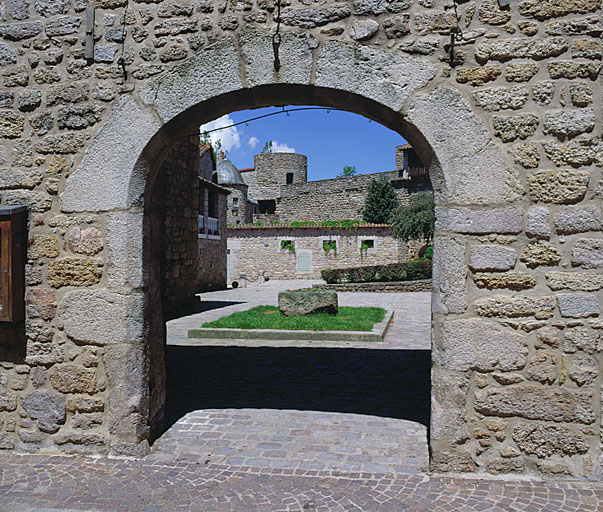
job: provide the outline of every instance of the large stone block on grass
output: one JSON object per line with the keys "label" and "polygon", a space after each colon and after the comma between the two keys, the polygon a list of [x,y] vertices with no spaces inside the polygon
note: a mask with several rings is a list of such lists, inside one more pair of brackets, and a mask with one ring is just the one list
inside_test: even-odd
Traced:
{"label": "large stone block on grass", "polygon": [[332,315],[336,315],[338,311],[338,304],[337,293],[334,291],[310,291],[306,292],[288,291],[278,293],[278,303],[280,312],[286,316],[303,316],[318,313],[326,313]]}

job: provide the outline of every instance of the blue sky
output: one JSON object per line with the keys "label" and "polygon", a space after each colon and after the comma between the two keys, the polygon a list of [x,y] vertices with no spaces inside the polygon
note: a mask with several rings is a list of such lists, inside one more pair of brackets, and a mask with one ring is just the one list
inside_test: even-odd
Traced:
{"label": "blue sky", "polygon": [[[337,111],[313,110],[277,115],[216,132],[211,134],[212,140],[220,139],[229,159],[239,168],[253,167],[253,156],[263,149],[265,142],[272,140],[276,151],[292,151],[306,155],[308,159],[308,180],[316,180],[335,177],[346,165],[355,166],[358,173],[380,172],[394,169],[394,147],[405,142],[400,135],[375,122],[369,122],[368,118],[347,112]],[[275,111],[281,110],[281,106],[235,112],[202,126],[201,130],[225,126]],[[298,106],[290,108],[304,108]]]}

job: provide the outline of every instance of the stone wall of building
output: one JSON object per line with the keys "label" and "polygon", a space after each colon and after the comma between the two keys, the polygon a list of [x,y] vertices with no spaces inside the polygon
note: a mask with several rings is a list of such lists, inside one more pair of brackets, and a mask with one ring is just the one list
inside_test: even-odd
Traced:
{"label": "stone wall of building", "polygon": [[152,201],[162,208],[164,220],[162,234],[162,287],[163,305],[166,311],[172,310],[179,304],[194,297],[196,291],[198,258],[197,220],[199,209],[200,180],[198,176],[199,160],[199,138],[194,136],[183,140],[172,150],[162,165],[154,191]]}
{"label": "stone wall of building", "polygon": [[[320,271],[324,269],[339,268],[395,263],[406,261],[409,255],[413,257],[418,249],[415,244],[404,244],[392,238],[390,227],[368,227],[352,229],[332,228],[248,228],[230,228],[228,232],[228,244],[231,266],[230,275],[232,280],[239,280],[240,274],[245,274],[250,282],[257,281],[260,270],[270,279],[293,279],[320,278]],[[334,241],[336,245],[336,252],[323,250],[323,241]],[[361,252],[361,244],[363,240],[373,240],[374,247]],[[295,252],[281,247],[282,241],[290,241],[294,244]],[[303,266],[300,259],[305,256],[308,260],[308,267]]]}
{"label": "stone wall of building", "polygon": [[280,196],[281,186],[287,185],[287,174],[292,174],[293,179],[292,183],[303,183],[307,182],[307,158],[305,155],[293,153],[262,153],[254,156],[254,171],[243,173],[244,180],[249,178],[252,173],[255,174],[254,179],[250,181],[249,197],[257,200],[274,199]]}
{"label": "stone wall of building", "polygon": [[[227,282],[226,252],[227,246],[226,235],[223,230],[219,239],[200,239],[198,245],[198,263],[195,284],[195,293],[224,289],[226,288]],[[226,217],[224,213],[220,219],[220,226],[225,226]],[[226,202],[226,196],[220,195],[220,202]],[[221,210],[225,213],[225,207]]]}
{"label": "stone wall of building", "polygon": [[227,185],[230,192],[227,202],[227,224],[233,224],[248,223],[252,222],[253,212],[253,204],[248,201],[247,185]]}
{"label": "stone wall of building", "polygon": [[[351,177],[312,181],[305,183],[288,185],[281,188],[280,198],[277,202],[275,215],[279,222],[306,221],[321,221],[351,219],[363,220],[361,212],[366,198],[368,186],[372,180],[384,178],[390,180],[395,189],[400,202],[404,205],[408,203],[410,193],[421,189],[416,182],[412,183],[398,179],[400,174],[396,171],[360,175]],[[430,189],[428,181],[423,188]]]}
{"label": "stone wall of building", "polygon": [[[149,191],[163,158],[179,136],[231,111],[282,104],[316,104],[355,111],[402,133],[429,168],[438,207],[434,254],[432,408],[430,435],[431,470],[537,474],[552,478],[601,478],[602,299],[603,237],[601,226],[602,111],[600,0],[518,0],[501,9],[497,0],[457,1],[458,20],[448,0],[328,1],[311,6],[294,0],[282,10],[281,70],[274,72],[271,37],[276,27],[273,2],[74,0],[2,1],[0,6],[0,185],[2,205],[27,205],[30,213],[25,326],[14,326],[14,339],[22,350],[3,355],[0,372],[0,448],[35,452],[75,451],[137,456],[147,453],[149,433],[161,404],[162,330],[156,330],[158,277],[148,271],[160,254],[149,238]],[[85,9],[90,3],[96,7],[95,52],[88,63],[85,52]],[[450,50],[450,31],[461,28],[463,39]],[[123,72],[119,62],[124,20]]]}

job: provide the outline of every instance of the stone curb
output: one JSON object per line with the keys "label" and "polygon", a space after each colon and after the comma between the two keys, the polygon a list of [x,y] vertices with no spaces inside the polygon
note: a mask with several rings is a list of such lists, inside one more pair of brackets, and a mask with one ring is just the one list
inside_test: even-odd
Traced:
{"label": "stone curb", "polygon": [[188,338],[194,338],[223,339],[228,338],[240,340],[240,339],[267,340],[300,340],[323,341],[345,341],[368,342],[382,342],[384,339],[390,326],[393,321],[394,311],[387,310],[383,320],[375,325],[371,331],[326,331],[259,329],[206,328],[189,329],[188,334]]}
{"label": "stone curb", "polygon": [[432,279],[426,279],[424,280],[403,281],[393,282],[377,282],[355,283],[325,284],[314,284],[312,288],[320,288],[342,292],[428,292],[432,291]]}

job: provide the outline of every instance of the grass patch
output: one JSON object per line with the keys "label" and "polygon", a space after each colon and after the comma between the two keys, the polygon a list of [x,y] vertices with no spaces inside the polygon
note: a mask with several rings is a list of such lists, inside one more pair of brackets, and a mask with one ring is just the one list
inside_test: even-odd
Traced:
{"label": "grass patch", "polygon": [[235,313],[211,322],[204,323],[201,327],[216,328],[256,329],[305,330],[325,331],[329,330],[352,331],[371,331],[375,323],[384,320],[386,311],[382,308],[370,307],[340,307],[337,315],[333,316],[323,313],[304,316],[288,317],[280,313],[277,306],[258,306],[249,310]]}

